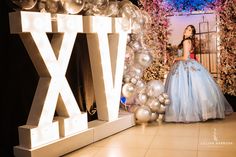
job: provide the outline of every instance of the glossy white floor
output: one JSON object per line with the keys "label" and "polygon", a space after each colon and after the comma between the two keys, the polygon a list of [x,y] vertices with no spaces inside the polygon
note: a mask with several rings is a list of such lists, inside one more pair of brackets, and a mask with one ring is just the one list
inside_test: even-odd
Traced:
{"label": "glossy white floor", "polygon": [[137,125],[114,135],[75,151],[65,155],[64,157],[236,157],[236,112],[229,116],[228,116],[223,120],[211,120],[204,122],[183,124],[181,123],[168,123],[160,122],[150,123],[146,126],[142,125]]}

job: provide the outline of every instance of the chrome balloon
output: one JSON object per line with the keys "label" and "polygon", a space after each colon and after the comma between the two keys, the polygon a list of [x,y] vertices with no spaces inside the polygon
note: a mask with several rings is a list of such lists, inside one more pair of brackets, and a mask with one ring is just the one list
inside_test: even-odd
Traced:
{"label": "chrome balloon", "polygon": [[141,106],[136,109],[135,115],[135,119],[136,118],[138,122],[143,123],[147,123],[151,118],[151,112],[150,108],[144,105]]}
{"label": "chrome balloon", "polygon": [[127,83],[123,85],[125,86],[122,87],[122,95],[127,98],[131,97],[135,92],[135,86],[131,83]]}
{"label": "chrome balloon", "polygon": [[37,1],[38,0],[12,0],[10,1],[21,9],[26,10],[30,10],[31,9],[36,5]]}
{"label": "chrome balloon", "polygon": [[76,14],[80,12],[83,8],[85,3],[85,0],[61,0],[62,7],[65,9],[68,14]]}

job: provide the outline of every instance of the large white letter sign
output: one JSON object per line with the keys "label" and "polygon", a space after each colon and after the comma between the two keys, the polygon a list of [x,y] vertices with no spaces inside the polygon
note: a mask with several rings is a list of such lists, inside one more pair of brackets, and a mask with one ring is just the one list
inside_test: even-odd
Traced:
{"label": "large white letter sign", "polygon": [[87,37],[89,53],[92,70],[92,73],[94,85],[96,102],[98,113],[98,120],[112,121],[118,119],[119,107],[119,102],[123,75],[124,61],[126,49],[127,35],[130,30],[126,30],[121,26],[122,18],[115,18],[103,17],[85,16],[83,24],[84,24],[84,31],[87,33]]}
{"label": "large white letter sign", "polygon": [[[77,32],[83,32],[82,23],[82,16],[74,15],[57,15],[57,19],[53,22],[51,20],[51,14],[47,13],[26,12],[22,11],[18,12],[10,13],[10,21],[11,33],[17,33],[19,34],[36,69],[39,75],[39,81],[28,118],[26,125],[19,127],[20,146],[28,148],[33,148],[53,141],[65,136],[70,135],[88,128],[87,118],[87,114],[81,112],[70,88],[65,75],[76,37]],[[55,33],[50,43],[48,38],[46,32],[50,32]],[[59,116],[54,118],[55,110]]]}

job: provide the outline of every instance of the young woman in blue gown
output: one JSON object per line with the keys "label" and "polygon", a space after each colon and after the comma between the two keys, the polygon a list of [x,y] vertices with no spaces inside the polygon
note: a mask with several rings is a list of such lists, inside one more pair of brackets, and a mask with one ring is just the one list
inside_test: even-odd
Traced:
{"label": "young woman in blue gown", "polygon": [[190,52],[194,52],[195,40],[195,35],[196,31],[194,25],[190,25],[185,28],[184,32],[183,39],[179,46],[182,50],[182,53],[179,54],[177,58],[174,59],[174,63],[167,77],[165,84],[165,92],[170,96],[171,103],[166,109],[164,121],[169,122],[192,122],[205,121],[209,119],[214,119],[218,118],[223,119],[227,115],[233,112],[232,108],[224,96],[222,92],[209,72],[199,63],[194,59],[190,59]]}

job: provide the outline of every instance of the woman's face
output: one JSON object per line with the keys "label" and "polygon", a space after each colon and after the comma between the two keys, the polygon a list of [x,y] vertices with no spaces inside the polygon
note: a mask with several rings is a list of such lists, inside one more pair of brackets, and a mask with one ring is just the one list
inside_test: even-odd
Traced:
{"label": "woman's face", "polygon": [[185,38],[190,37],[192,34],[192,30],[190,26],[189,26],[185,29],[184,34]]}

